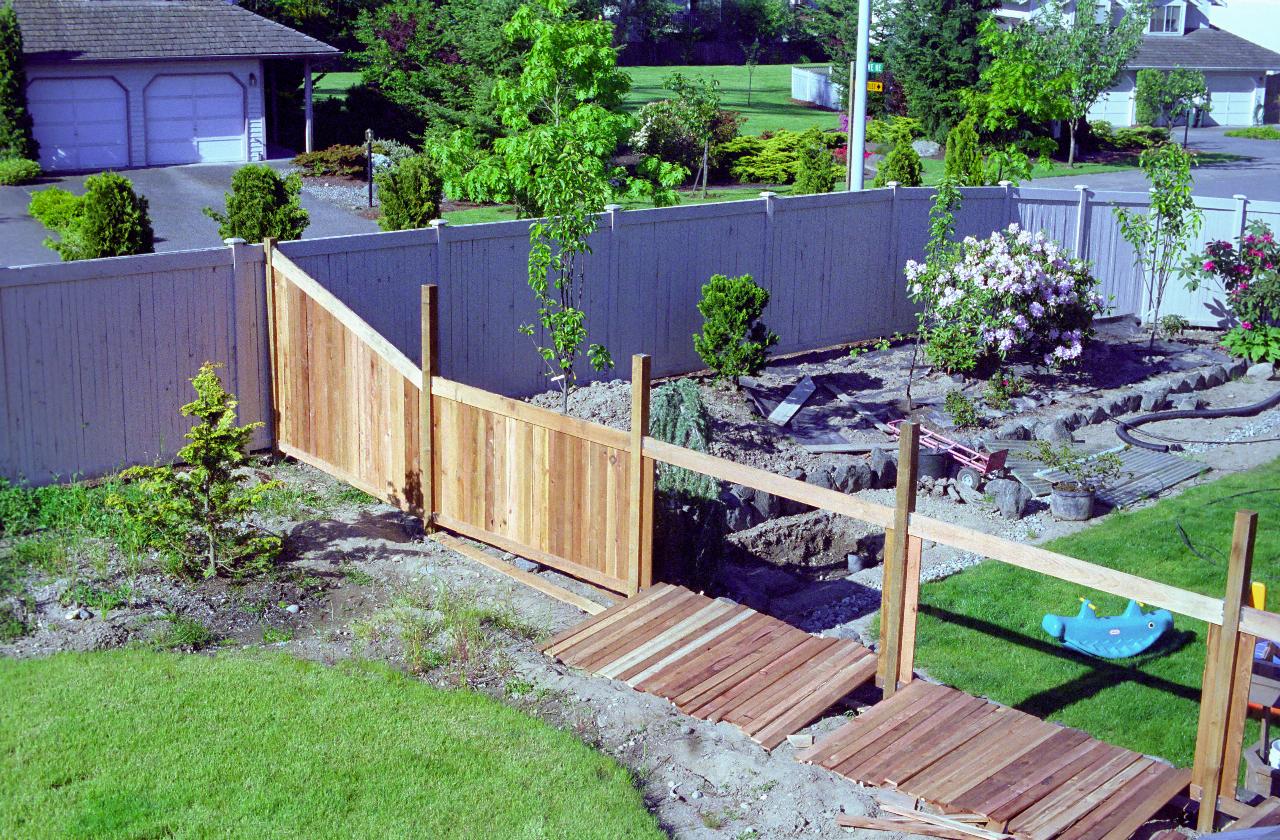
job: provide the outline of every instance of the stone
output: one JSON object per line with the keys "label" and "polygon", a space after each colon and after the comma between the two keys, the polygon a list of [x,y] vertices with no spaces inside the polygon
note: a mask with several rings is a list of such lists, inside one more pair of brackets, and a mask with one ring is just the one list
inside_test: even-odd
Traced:
{"label": "stone", "polygon": [[1206,387],[1214,387],[1223,384],[1228,380],[1228,376],[1226,368],[1221,365],[1215,365],[1205,370]]}
{"label": "stone", "polygon": [[1025,421],[1018,421],[1016,420],[1007,422],[999,426],[995,432],[995,437],[1000,440],[1026,440],[1029,434]]}
{"label": "stone", "polygon": [[694,800],[698,800],[702,798],[703,794],[700,790],[694,789],[690,795],[690,799]]}
{"label": "stone", "polygon": [[1107,411],[1100,405],[1096,405],[1085,412],[1086,417],[1086,421],[1084,425],[1092,425],[1100,423],[1107,419],[1109,415]]}
{"label": "stone", "polygon": [[298,614],[300,611],[300,606],[296,604],[290,604],[285,607],[285,611],[291,614]]}
{"label": "stone", "polygon": [[725,524],[728,532],[735,532],[747,529],[763,521],[764,517],[759,510],[753,503],[754,497],[745,498],[732,488],[721,494],[720,499],[725,512]]}
{"label": "stone", "polygon": [[756,510],[756,521],[762,521],[778,517],[782,511],[782,499],[764,491],[744,488],[750,490],[745,501]]}
{"label": "stone", "polygon": [[798,749],[804,749],[812,746],[814,742],[814,736],[809,733],[794,733],[787,736],[787,740],[790,745]]}
{"label": "stone", "polygon": [[1190,386],[1190,391],[1195,391],[1202,390],[1208,387],[1207,377],[1203,371],[1196,370],[1186,373],[1183,378]]}
{"label": "stone", "polygon": [[869,461],[869,467],[872,477],[872,486],[876,488],[885,488],[893,486],[896,482],[896,454],[887,449],[874,449],[871,454]]}
{"label": "stone", "polygon": [[1186,376],[1178,376],[1168,380],[1167,384],[1170,394],[1178,394],[1187,393],[1193,390],[1191,382]]}
{"label": "stone", "polygon": [[1022,412],[1033,410],[1039,406],[1039,400],[1028,396],[1013,397],[1010,402],[1011,406],[1015,411]]}
{"label": "stone", "polygon": [[860,460],[854,463],[837,467],[833,472],[832,479],[836,489],[846,493],[852,493],[866,489],[870,489],[873,485],[873,477],[871,468],[865,460]]}
{"label": "stone", "polygon": [[1061,442],[1071,440],[1071,431],[1061,418],[1054,419],[1040,424],[1036,427],[1034,439],[1051,442]]}
{"label": "stone", "polygon": [[1226,364],[1226,369],[1229,379],[1234,379],[1245,375],[1250,366],[1248,361],[1242,358],[1235,358]]}
{"label": "stone", "polygon": [[924,139],[919,139],[912,142],[912,147],[920,157],[933,157],[937,155],[941,152],[941,146],[935,141]]}
{"label": "stone", "polygon": [[987,504],[987,500],[983,493],[978,491],[963,484],[957,483],[953,485],[957,490],[962,500],[968,504],[978,506]]}
{"label": "stone", "polygon": [[867,558],[861,555],[854,553],[848,553],[846,557],[847,570],[851,573],[855,573],[861,571],[870,565]]}
{"label": "stone", "polygon": [[807,475],[804,480],[808,483],[824,489],[835,489],[831,472],[825,469],[819,469]]}
{"label": "stone", "polygon": [[1026,508],[1032,497],[1031,493],[1021,482],[1011,479],[992,479],[986,483],[986,492],[995,499],[996,505],[1003,518],[1015,520],[1020,519],[1025,513]]}
{"label": "stone", "polygon": [[1139,408],[1144,411],[1159,411],[1165,406],[1169,393],[1169,389],[1166,385],[1149,389],[1141,393]]}
{"label": "stone", "polygon": [[961,496],[956,486],[952,484],[946,485],[946,495],[954,501],[959,502],[963,501]]}
{"label": "stone", "polygon": [[537,573],[542,569],[541,565],[522,557],[514,556],[511,560],[512,564],[519,570],[530,573]]}
{"label": "stone", "polygon": [[1186,394],[1175,401],[1174,407],[1179,410],[1197,410],[1207,406],[1207,401],[1204,397],[1194,394]]}
{"label": "stone", "polygon": [[1081,427],[1087,424],[1087,416],[1083,411],[1075,410],[1077,411],[1065,412],[1057,415],[1057,419],[1061,419],[1068,429],[1073,430]]}
{"label": "stone", "polygon": [[[812,507],[790,499],[782,498],[779,501],[782,516],[788,516],[811,511]],[[786,473],[786,477],[799,481],[807,483],[807,477],[805,471],[801,469],[794,469]]]}
{"label": "stone", "polygon": [[1273,363],[1261,362],[1249,366],[1246,370],[1244,375],[1251,379],[1264,381],[1272,378],[1275,372]]}
{"label": "stone", "polygon": [[1116,395],[1103,400],[1099,407],[1105,412],[1108,417],[1115,417],[1123,414],[1128,411],[1128,399],[1127,395]]}

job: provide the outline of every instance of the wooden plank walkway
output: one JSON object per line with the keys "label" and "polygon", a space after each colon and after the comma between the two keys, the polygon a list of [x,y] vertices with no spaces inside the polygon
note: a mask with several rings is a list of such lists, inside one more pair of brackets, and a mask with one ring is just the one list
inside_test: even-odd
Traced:
{"label": "wooden plank walkway", "polygon": [[1017,710],[975,698],[951,688],[916,680],[798,755],[796,759],[822,766],[860,783],[896,789],[950,813],[978,814],[986,818],[988,827],[1027,840],[1123,840],[1190,784],[1190,771],[1094,739],[1080,731],[1045,722]]}
{"label": "wooden plank walkway", "polygon": [[671,700],[680,711],[702,719],[730,722],[770,750],[811,722],[837,701],[875,676],[876,658],[868,649],[850,640],[815,637],[779,620],[734,603],[705,597],[682,587],[660,584],[555,637],[542,650],[557,661],[627,683],[633,688]]}
{"label": "wooden plank walkway", "polygon": [[1228,832],[1261,827],[1280,827],[1280,798],[1268,797],[1257,805],[1247,814],[1234,822],[1223,831]]}

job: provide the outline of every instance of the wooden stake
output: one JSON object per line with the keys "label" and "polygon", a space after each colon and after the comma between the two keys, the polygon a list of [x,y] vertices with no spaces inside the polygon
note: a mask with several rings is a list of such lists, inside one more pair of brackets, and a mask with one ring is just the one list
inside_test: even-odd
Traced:
{"label": "wooden stake", "polygon": [[651,532],[653,525],[653,460],[643,455],[643,439],[648,434],[650,407],[650,356],[636,353],[632,358],[631,405],[631,420],[629,450],[630,541],[628,577],[628,595],[632,596],[652,585],[652,545]]}
{"label": "wooden stake", "polygon": [[437,286],[433,284],[421,286],[421,329],[422,381],[419,402],[419,463],[424,525],[427,534],[435,531],[434,517],[437,512],[437,500],[435,476],[435,438],[433,420],[432,391],[432,378],[439,375]]}
{"label": "wooden stake", "polygon": [[273,259],[276,241],[274,237],[263,237],[265,295],[267,314],[267,329],[271,402],[270,423],[272,454],[279,455],[278,443],[280,431],[279,388],[280,370],[279,372],[275,277],[273,265]]}
{"label": "wooden stake", "polygon": [[1224,766],[1229,753],[1240,754],[1227,748],[1227,740],[1243,729],[1232,725],[1231,714],[1233,707],[1242,708],[1243,704],[1233,702],[1238,668],[1251,667],[1252,650],[1247,651],[1248,659],[1242,662],[1237,661],[1243,650],[1239,632],[1241,611],[1249,595],[1252,556],[1256,533],[1257,513],[1250,511],[1238,511],[1235,520],[1226,591],[1223,601],[1223,617],[1220,630],[1209,632],[1210,645],[1206,661],[1192,781],[1203,792],[1197,820],[1197,830],[1204,832],[1213,831],[1215,824],[1217,795],[1228,784],[1224,777],[1230,773],[1229,787],[1233,790],[1238,766]]}
{"label": "wooden stake", "polygon": [[[878,676],[886,700],[896,692],[904,660],[914,661],[914,650],[904,655],[903,648],[911,537],[909,530],[910,518],[915,509],[918,462],[918,423],[910,422],[901,426],[892,540],[886,535],[882,589],[881,630]],[[914,628],[909,635],[914,645]]]}

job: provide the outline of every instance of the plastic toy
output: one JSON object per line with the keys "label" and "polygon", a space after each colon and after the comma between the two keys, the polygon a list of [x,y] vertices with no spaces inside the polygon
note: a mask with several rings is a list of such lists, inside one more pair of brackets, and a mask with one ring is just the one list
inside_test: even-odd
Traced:
{"label": "plastic toy", "polygon": [[1091,656],[1112,659],[1131,657],[1147,650],[1173,626],[1173,618],[1168,610],[1160,609],[1146,613],[1136,601],[1131,599],[1121,615],[1099,618],[1093,603],[1082,598],[1082,606],[1075,618],[1050,614],[1044,616],[1042,626],[1045,631],[1068,647]]}

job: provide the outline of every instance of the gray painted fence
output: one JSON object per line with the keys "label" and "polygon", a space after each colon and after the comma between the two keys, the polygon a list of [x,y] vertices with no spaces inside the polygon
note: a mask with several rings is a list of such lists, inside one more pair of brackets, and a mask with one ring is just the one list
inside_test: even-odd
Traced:
{"label": "gray painted fence", "polygon": [[[0,476],[40,483],[75,474],[89,476],[173,456],[189,424],[176,412],[192,395],[187,380],[204,360],[224,362],[244,420],[266,419],[270,400],[261,247],[241,245],[226,248],[0,270]],[[701,327],[696,305],[701,285],[714,273],[751,274],[773,295],[765,320],[780,336],[779,352],[802,351],[909,330],[915,320],[900,274],[904,262],[923,255],[933,191],[918,188],[751,200],[712,205],[605,213],[592,242],[583,294],[589,332],[621,361],[637,351],[651,354],[655,376],[700,369],[690,336]],[[536,317],[526,280],[527,222],[507,222],[286,242],[280,249],[413,359],[419,359],[419,285],[430,282],[440,285],[442,372],[448,377],[509,395],[525,395],[546,388],[546,377],[530,341],[516,330]],[[1119,314],[1143,314],[1145,298],[1130,248],[1120,239],[1111,207],[1143,207],[1146,194],[992,187],[966,189],[957,232],[982,236],[1011,222],[1042,229],[1092,262]],[[1206,222],[1197,243],[1237,236],[1247,215],[1280,227],[1280,203],[1201,198]],[[1222,323],[1212,290],[1189,294],[1175,278],[1163,308],[1208,326]]]}

